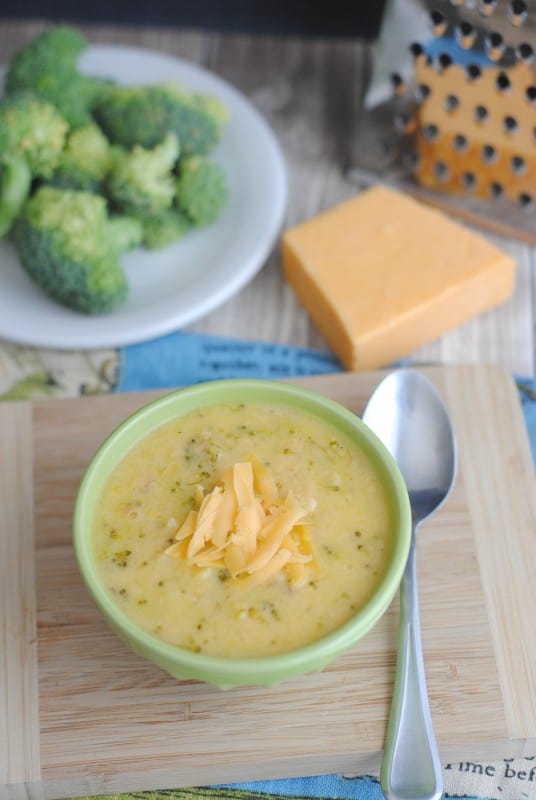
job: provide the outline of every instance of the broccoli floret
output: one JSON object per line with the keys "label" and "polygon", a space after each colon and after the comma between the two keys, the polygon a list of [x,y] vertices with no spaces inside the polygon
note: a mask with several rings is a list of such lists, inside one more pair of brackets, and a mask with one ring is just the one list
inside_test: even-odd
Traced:
{"label": "broccoli floret", "polygon": [[120,212],[141,217],[158,215],[170,207],[173,201],[175,189],[172,171],[179,155],[178,138],[170,132],[160,144],[151,149],[146,149],[138,145],[129,151],[117,149],[107,183],[107,190],[111,200]]}
{"label": "broccoli floret", "polygon": [[60,303],[78,311],[90,314],[99,314],[112,311],[125,300],[127,293],[127,282],[116,253],[109,242],[109,223],[104,198],[89,192],[60,189],[44,185],[31,197],[13,228],[13,239],[21,261],[30,276],[43,290]]}
{"label": "broccoli floret", "polygon": [[19,71],[29,68],[35,60],[38,54],[42,56],[53,54],[55,63],[60,66],[69,65],[73,66],[87,46],[86,40],[82,33],[69,25],[59,25],[47,29],[37,36],[30,42],[21,48],[13,58],[10,67],[10,73],[13,69],[13,76]]}
{"label": "broccoli floret", "polygon": [[107,228],[107,236],[110,247],[114,252],[119,254],[137,247],[142,244],[143,238],[143,226],[140,220],[123,215],[115,215],[109,218]]}
{"label": "broccoli floret", "polygon": [[142,242],[148,249],[159,249],[179,239],[192,227],[192,223],[182,212],[175,208],[171,208],[162,214],[155,217],[148,217],[144,219],[142,223],[143,231],[143,238]]}
{"label": "broccoli floret", "polygon": [[224,125],[228,122],[229,116],[229,111],[221,99],[215,96],[190,91],[181,83],[175,80],[167,80],[159,86],[178,102],[182,102],[183,104],[197,109],[211,119],[214,124],[218,129],[218,136],[222,132]]}
{"label": "broccoli floret", "polygon": [[168,132],[174,132],[178,138],[183,156],[206,155],[211,151],[220,139],[224,117],[222,106],[216,99],[180,91],[171,84],[153,86],[131,87],[114,86],[96,103],[94,111],[97,121],[111,141],[128,149],[138,144],[149,149],[160,143]]}
{"label": "broccoli floret", "polygon": [[64,188],[99,191],[112,164],[112,149],[107,139],[96,124],[92,123],[74,131],[68,136],[65,147],[61,155],[59,165],[51,180],[52,185]]}
{"label": "broccoli floret", "polygon": [[58,166],[68,129],[68,125],[53,105],[28,93],[16,96],[5,98],[0,102],[0,161],[6,161],[15,155],[24,157],[34,176],[48,178]]}
{"label": "broccoli floret", "polygon": [[30,169],[25,159],[20,156],[14,156],[0,166],[0,238],[8,232],[27,199],[30,191],[32,178]]}
{"label": "broccoli floret", "polygon": [[78,31],[67,26],[56,26],[45,31],[16,53],[8,68],[5,81],[5,89],[8,94],[30,91],[53,104],[73,128],[83,126],[91,120],[90,110],[100,93],[102,81],[82,75],[77,69],[78,59],[86,47],[86,40]]}
{"label": "broccoli floret", "polygon": [[68,125],[52,105],[27,93],[17,96],[3,99],[0,103],[0,237],[7,233],[30,193],[32,177],[48,177],[58,164],[64,143]]}
{"label": "broccoli floret", "polygon": [[195,225],[203,226],[215,221],[222,211],[228,196],[228,186],[225,174],[217,164],[201,157],[193,157],[181,161],[179,174],[176,183],[176,200],[178,206]]}

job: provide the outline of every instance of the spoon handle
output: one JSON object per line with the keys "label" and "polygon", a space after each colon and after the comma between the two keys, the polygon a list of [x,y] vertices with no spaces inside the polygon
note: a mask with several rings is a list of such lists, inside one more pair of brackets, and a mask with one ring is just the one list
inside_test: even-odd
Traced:
{"label": "spoon handle", "polygon": [[394,690],[381,769],[381,786],[387,800],[440,800],[443,790],[442,771],[433,730],[427,694],[422,651],[416,573],[415,542],[415,531],[414,527],[408,560],[400,589],[400,627]]}

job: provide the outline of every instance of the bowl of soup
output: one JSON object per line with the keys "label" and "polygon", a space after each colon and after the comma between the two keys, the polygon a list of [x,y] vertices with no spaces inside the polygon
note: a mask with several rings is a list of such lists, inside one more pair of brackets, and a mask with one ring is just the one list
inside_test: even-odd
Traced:
{"label": "bowl of soup", "polygon": [[411,527],[407,491],[397,465],[377,437],[355,414],[329,398],[292,384],[261,380],[233,379],[205,383],[174,391],[145,406],[121,423],[96,451],[81,481],[74,511],[74,547],[80,571],[92,597],[110,626],[132,649],[176,677],[198,679],[224,688],[240,685],[272,685],[292,676],[321,670],[338,655],[355,646],[385,612],[398,589],[409,550]]}

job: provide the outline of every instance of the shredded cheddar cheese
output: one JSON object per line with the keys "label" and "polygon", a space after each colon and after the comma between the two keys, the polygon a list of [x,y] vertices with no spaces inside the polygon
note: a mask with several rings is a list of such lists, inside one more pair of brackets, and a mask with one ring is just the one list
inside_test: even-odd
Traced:
{"label": "shredded cheddar cheese", "polygon": [[263,583],[283,571],[291,585],[300,587],[306,580],[306,566],[313,563],[313,551],[304,518],[316,508],[316,502],[312,497],[301,502],[291,493],[281,498],[273,475],[267,467],[254,459],[237,463],[224,474],[222,481],[207,494],[198,486],[195,493],[196,509],[189,511],[176,533],[174,543],[164,551],[168,556],[178,559],[184,558],[190,563],[202,568],[212,567],[226,569],[231,577],[245,579],[249,585]]}

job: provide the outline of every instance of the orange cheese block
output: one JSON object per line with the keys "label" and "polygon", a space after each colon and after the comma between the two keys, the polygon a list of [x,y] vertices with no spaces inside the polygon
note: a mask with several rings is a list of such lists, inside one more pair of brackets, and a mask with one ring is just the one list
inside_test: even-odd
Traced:
{"label": "orange cheese block", "polygon": [[330,346],[348,370],[366,369],[386,365],[470,318],[505,300],[513,290],[516,264],[514,260],[479,235],[402,193],[379,186],[364,191],[355,197],[285,232],[282,241],[283,269],[285,276]]}

